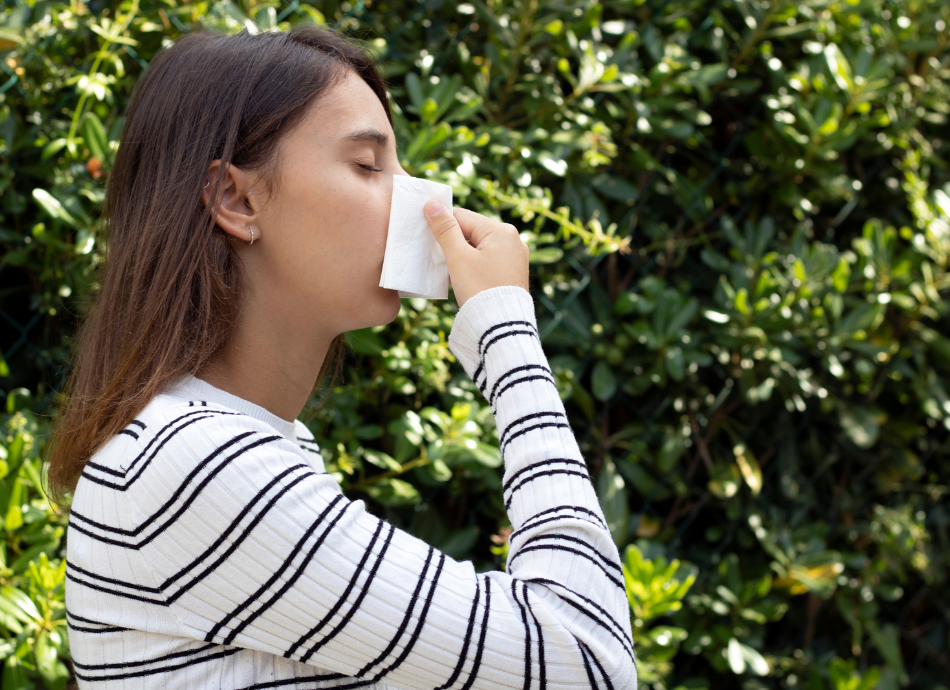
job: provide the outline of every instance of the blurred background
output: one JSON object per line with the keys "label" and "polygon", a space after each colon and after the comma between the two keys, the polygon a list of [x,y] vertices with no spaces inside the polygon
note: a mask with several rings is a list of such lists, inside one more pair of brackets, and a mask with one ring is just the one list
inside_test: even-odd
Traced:
{"label": "blurred background", "polygon": [[[0,11],[0,656],[3,689],[64,688],[71,678],[63,599],[66,510],[46,500],[40,463],[68,365],[71,338],[94,290],[104,249],[98,215],[131,89],[158,49],[200,26],[223,32],[282,31],[297,23],[328,24],[365,41],[388,77],[405,170],[453,185],[457,204],[516,224],[532,250],[532,285],[542,341],[624,563],[642,689],[946,690],[950,673],[950,442],[950,321],[946,301],[950,291],[950,4],[943,0],[424,0],[206,2],[5,0]],[[341,377],[314,397],[304,416],[348,497],[364,499],[373,512],[481,571],[504,568],[509,528],[501,492],[502,464],[491,410],[447,348],[455,302],[412,299],[391,324],[350,333]]]}

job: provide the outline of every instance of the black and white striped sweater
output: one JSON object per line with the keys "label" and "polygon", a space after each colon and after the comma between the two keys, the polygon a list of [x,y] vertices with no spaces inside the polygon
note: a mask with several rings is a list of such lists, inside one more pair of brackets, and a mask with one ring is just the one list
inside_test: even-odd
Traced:
{"label": "black and white striped sweater", "polygon": [[66,605],[74,669],[81,688],[401,688],[405,690],[583,689],[635,690],[637,682],[629,612],[618,551],[610,535],[539,340],[532,297],[519,286],[503,286],[477,293],[459,309],[448,345],[493,407],[505,466],[503,491],[512,527],[507,572],[476,573],[471,561],[459,562],[366,511],[363,500],[349,501],[324,466],[313,436],[299,420],[292,423],[190,375],[154,398],[130,426],[114,437],[89,461],[75,491],[68,527]]}

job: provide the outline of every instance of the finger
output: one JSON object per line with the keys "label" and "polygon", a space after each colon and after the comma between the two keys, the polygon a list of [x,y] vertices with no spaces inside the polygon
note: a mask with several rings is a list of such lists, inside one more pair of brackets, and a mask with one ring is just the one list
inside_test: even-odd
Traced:
{"label": "finger", "polygon": [[476,247],[481,244],[482,240],[498,226],[498,222],[481,214],[464,208],[454,208],[453,212],[465,237],[472,245]]}
{"label": "finger", "polygon": [[442,204],[434,200],[429,200],[424,207],[424,213],[432,231],[447,257],[452,256],[469,248],[468,243],[454,215],[447,210]]}

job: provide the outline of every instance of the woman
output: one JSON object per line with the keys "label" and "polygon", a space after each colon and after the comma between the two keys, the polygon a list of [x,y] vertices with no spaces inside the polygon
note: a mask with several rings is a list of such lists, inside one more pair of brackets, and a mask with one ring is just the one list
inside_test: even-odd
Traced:
{"label": "woman", "polygon": [[505,464],[504,493],[512,527],[508,572],[479,573],[367,512],[362,500],[349,502],[326,470],[313,436],[296,418],[335,357],[346,331],[391,322],[399,310],[398,292],[379,287],[394,175],[401,175],[385,83],[360,48],[329,30],[301,27],[288,33],[187,35],[156,56],[134,91],[108,187],[104,214],[110,227],[109,255],[95,304],[82,328],[65,411],[53,439],[49,472],[57,496],[74,491],[68,530],[66,604],[75,673],[81,687],[164,688],[636,688],[636,674],[629,616],[619,560],[539,341],[528,283],[528,252],[513,227],[461,209],[426,208],[432,230],[443,248],[460,308],[448,344],[493,408]]}

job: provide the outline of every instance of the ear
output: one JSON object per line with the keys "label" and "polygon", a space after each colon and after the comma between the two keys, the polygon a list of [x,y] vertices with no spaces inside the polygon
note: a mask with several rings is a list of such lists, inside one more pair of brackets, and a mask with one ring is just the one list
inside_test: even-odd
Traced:
{"label": "ear", "polygon": [[[224,231],[234,238],[247,242],[252,241],[251,228],[254,232],[253,238],[256,242],[261,236],[259,220],[259,200],[251,188],[257,176],[232,165],[226,165],[218,192],[216,224]],[[213,215],[214,211],[211,196],[215,180],[222,165],[221,159],[216,159],[210,163],[206,179],[208,186],[201,191],[201,202]]]}

